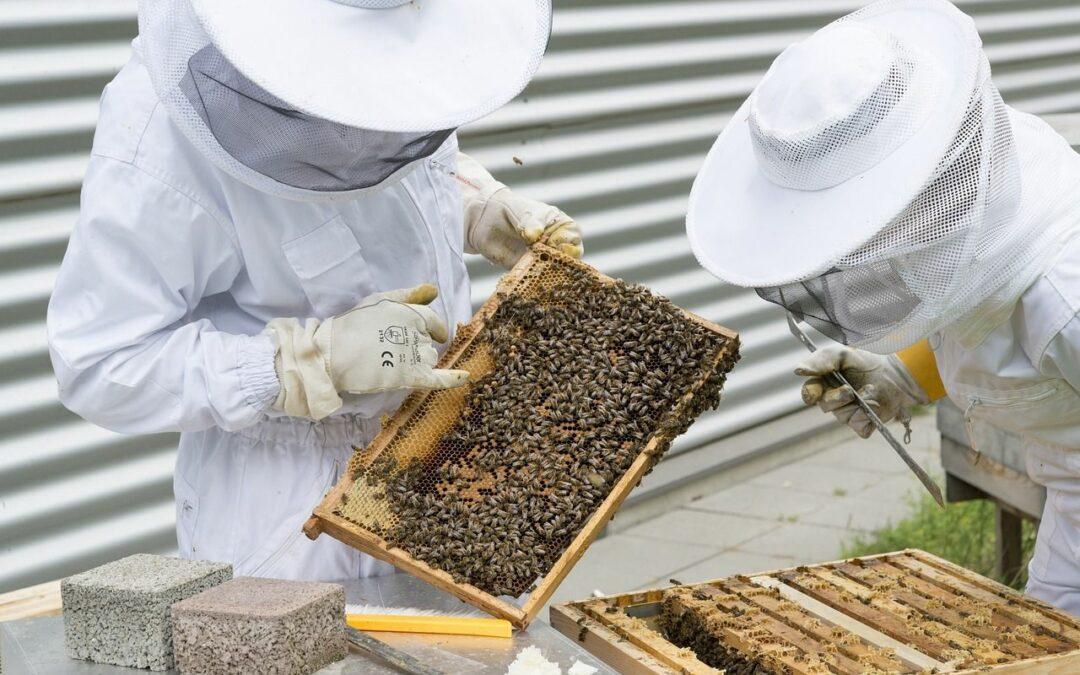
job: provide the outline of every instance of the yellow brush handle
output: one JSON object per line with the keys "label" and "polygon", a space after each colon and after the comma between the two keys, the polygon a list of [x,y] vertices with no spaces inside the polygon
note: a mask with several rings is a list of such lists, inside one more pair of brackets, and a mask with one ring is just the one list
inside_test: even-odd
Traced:
{"label": "yellow brush handle", "polygon": [[455,617],[365,614],[346,614],[346,623],[353,628],[364,631],[373,631],[460,635],[509,638],[512,634],[512,626],[507,620],[475,617]]}

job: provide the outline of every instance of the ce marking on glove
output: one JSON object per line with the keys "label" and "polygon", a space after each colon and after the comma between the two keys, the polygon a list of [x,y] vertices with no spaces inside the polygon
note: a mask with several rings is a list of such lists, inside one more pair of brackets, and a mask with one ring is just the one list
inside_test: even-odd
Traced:
{"label": "ce marking on glove", "polygon": [[384,351],[381,355],[382,359],[383,357],[382,367],[387,367],[394,368],[393,358],[394,354],[389,351]]}

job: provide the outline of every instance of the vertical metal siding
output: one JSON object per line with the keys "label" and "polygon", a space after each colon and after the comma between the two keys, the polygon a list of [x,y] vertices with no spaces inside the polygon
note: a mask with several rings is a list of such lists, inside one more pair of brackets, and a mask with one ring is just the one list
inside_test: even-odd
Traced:
{"label": "vertical metal siding", "polygon": [[[853,0],[568,0],[557,3],[551,48],[541,71],[526,93],[503,110],[462,132],[463,146],[515,189],[560,205],[580,220],[586,232],[589,261],[608,273],[648,285],[683,305],[743,332],[745,358],[731,379],[722,410],[700,421],[672,452],[690,452],[701,444],[795,410],[800,406],[790,369],[801,350],[788,336],[778,311],[745,291],[721,286],[695,264],[683,236],[685,202],[693,176],[714,137],[780,48],[861,3]],[[128,56],[134,28],[135,0],[4,0],[0,10],[0,592],[65,575],[131,551],[173,549],[171,481],[175,436],[123,437],[86,424],[59,406],[46,349],[43,319],[50,289],[77,211],[78,190],[95,122],[99,92]],[[972,0],[958,3],[977,18],[1007,102],[1031,112],[1080,110],[1080,9],[1070,0]],[[480,259],[471,262],[477,300],[492,289],[496,272]]]}

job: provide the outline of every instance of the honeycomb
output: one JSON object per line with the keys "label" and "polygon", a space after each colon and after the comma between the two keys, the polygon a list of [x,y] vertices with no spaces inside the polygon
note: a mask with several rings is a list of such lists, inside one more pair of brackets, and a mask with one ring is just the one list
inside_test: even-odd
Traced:
{"label": "honeycomb", "polygon": [[466,369],[473,375],[468,387],[425,394],[385,442],[357,452],[349,463],[352,483],[333,511],[414,557],[492,595],[516,597],[529,591],[553,566],[637,458],[648,450],[652,464],[701,412],[718,404],[724,379],[737,357],[736,340],[641,287],[607,279],[582,263],[545,249],[508,285],[501,285],[497,306],[476,330],[461,332],[445,366]]}

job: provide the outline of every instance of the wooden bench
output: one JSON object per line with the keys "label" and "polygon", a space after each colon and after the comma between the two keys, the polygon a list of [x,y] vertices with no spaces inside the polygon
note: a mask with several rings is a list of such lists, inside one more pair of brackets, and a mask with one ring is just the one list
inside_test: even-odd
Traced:
{"label": "wooden bench", "polygon": [[1031,480],[1026,473],[1024,454],[1019,437],[983,423],[972,422],[970,440],[962,411],[946,399],[937,403],[937,423],[941,436],[941,462],[946,475],[946,499],[950,502],[960,502],[975,499],[991,499],[996,505],[997,572],[1005,577],[1014,577],[1022,567],[1021,542],[1022,522],[1024,518],[1037,522],[1041,517],[1045,496],[1045,489]]}
{"label": "wooden bench", "polygon": [[61,611],[60,581],[53,581],[0,595],[0,621],[5,621],[44,616],[59,615]]}

